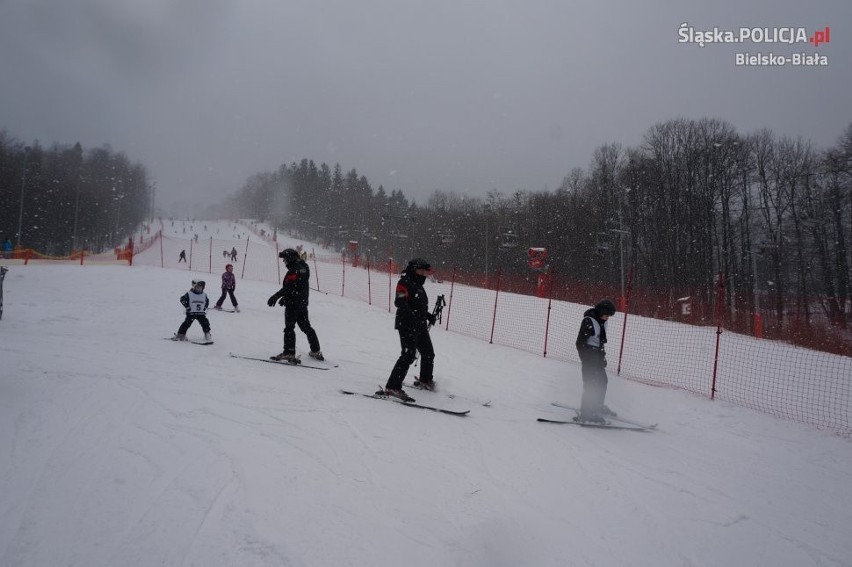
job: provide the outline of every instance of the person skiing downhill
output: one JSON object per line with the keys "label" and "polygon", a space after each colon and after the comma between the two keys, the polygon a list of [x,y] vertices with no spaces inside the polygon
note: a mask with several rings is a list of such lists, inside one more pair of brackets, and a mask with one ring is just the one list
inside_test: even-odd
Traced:
{"label": "person skiing downhill", "polygon": [[222,310],[222,305],[227,295],[229,295],[232,304],[236,312],[240,312],[237,300],[234,293],[236,282],[233,272],[233,265],[228,263],[225,267],[225,271],[222,275],[222,282],[221,286],[222,290],[221,295],[214,307],[215,310]]}
{"label": "person skiing downhill", "polygon": [[415,361],[418,351],[421,357],[420,377],[416,384],[423,389],[434,390],[433,370],[435,354],[429,333],[430,326],[434,325],[436,318],[429,310],[429,300],[423,286],[427,277],[431,272],[431,265],[423,258],[416,258],[409,261],[396,287],[394,304],[397,308],[395,320],[395,329],[399,332],[401,348],[401,353],[392,370],[385,387],[384,394],[402,399],[404,401],[414,401],[401,388],[410,365]]}
{"label": "person skiing downhill", "polygon": [[576,342],[576,345],[582,366],[583,392],[578,420],[593,423],[605,423],[604,416],[616,416],[604,403],[608,383],[608,379],[605,369],[607,365],[604,345],[607,341],[606,332],[606,326],[608,319],[617,312],[615,306],[611,300],[605,299],[600,301],[592,308],[585,311]]}
{"label": "person skiing downhill", "polygon": [[173,340],[184,341],[188,340],[186,336],[187,331],[194,321],[198,320],[204,333],[204,339],[207,341],[212,341],[211,328],[209,321],[206,316],[206,312],[209,305],[209,299],[204,291],[206,285],[204,281],[200,280],[193,280],[191,289],[180,298],[180,302],[185,308],[186,316],[184,321],[175,335]]}
{"label": "person skiing downhill", "polygon": [[279,257],[283,259],[288,270],[284,277],[281,289],[270,297],[267,302],[268,306],[272,307],[277,303],[285,307],[285,324],[283,342],[283,350],[280,354],[270,357],[272,360],[289,362],[297,365],[300,361],[296,354],[296,343],[295,326],[298,325],[301,331],[306,335],[310,348],[309,356],[320,361],[324,360],[317,335],[310,322],[308,310],[310,269],[306,262],[302,260],[298,252],[289,247],[280,253]]}

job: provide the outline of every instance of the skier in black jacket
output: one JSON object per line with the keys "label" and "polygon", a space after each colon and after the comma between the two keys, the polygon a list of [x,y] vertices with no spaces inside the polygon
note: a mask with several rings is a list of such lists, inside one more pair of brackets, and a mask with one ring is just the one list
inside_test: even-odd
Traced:
{"label": "skier in black jacket", "polygon": [[605,422],[604,416],[616,416],[604,403],[608,382],[607,375],[605,369],[607,365],[604,346],[607,341],[606,332],[606,322],[616,311],[615,305],[609,299],[604,299],[585,312],[576,341],[576,345],[582,366],[583,390],[579,420],[594,423],[601,423]]}
{"label": "skier in black jacket", "polygon": [[411,364],[415,361],[417,351],[421,356],[421,365],[418,385],[429,390],[434,390],[433,370],[435,354],[428,330],[435,322],[435,316],[429,312],[429,301],[423,286],[427,275],[432,272],[430,264],[421,258],[415,258],[409,262],[397,284],[394,304],[397,308],[395,320],[395,327],[400,334],[401,353],[391,373],[384,390],[385,394],[399,398],[405,401],[414,401],[401,389],[404,379]]}
{"label": "skier in black jacket", "polygon": [[296,250],[289,248],[280,253],[279,257],[283,259],[288,270],[284,277],[282,288],[268,299],[267,303],[271,308],[277,302],[285,307],[285,323],[283,343],[283,351],[278,355],[270,357],[272,360],[289,362],[295,364],[299,364],[299,359],[296,355],[296,341],[295,328],[296,324],[304,332],[308,340],[310,348],[309,356],[320,361],[324,359],[316,332],[312,327],[309,320],[308,307],[310,270],[306,262],[302,260],[299,254]]}

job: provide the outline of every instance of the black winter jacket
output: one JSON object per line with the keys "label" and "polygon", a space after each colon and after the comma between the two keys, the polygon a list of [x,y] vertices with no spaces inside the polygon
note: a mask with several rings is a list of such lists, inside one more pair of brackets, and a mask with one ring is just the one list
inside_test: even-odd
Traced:
{"label": "black winter jacket", "polygon": [[[607,341],[606,332],[606,322],[600,319],[600,314],[593,308],[585,312],[576,341],[576,345],[580,359],[585,364],[600,364],[605,367],[606,365],[605,352],[605,345]],[[598,340],[599,346],[589,345],[589,338],[597,336]]]}
{"label": "black winter jacket", "polygon": [[396,287],[396,292],[394,304],[397,308],[395,320],[395,329],[406,332],[419,332],[427,330],[431,317],[428,297],[423,286],[426,278],[413,272],[404,272]]}
{"label": "black winter jacket", "polygon": [[287,264],[288,270],[284,277],[281,289],[269,298],[269,302],[277,301],[283,297],[285,307],[307,307],[309,300],[309,290],[310,270],[308,264],[301,259]]}

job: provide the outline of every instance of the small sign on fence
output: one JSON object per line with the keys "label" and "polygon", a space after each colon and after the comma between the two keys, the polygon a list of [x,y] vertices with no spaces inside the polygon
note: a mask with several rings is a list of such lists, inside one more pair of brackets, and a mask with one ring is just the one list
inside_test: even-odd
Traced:
{"label": "small sign on fence", "polygon": [[681,307],[680,311],[682,316],[688,316],[692,314],[691,296],[686,296],[688,297],[679,298],[676,300],[680,305]]}

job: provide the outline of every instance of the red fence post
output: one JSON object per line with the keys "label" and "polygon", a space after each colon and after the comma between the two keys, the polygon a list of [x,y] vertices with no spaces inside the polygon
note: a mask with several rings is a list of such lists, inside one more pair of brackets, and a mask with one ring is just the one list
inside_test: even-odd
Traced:
{"label": "red fence post", "polygon": [[282,280],[280,272],[280,267],[281,263],[279,260],[279,245],[277,241],[275,243],[275,254],[276,252],[275,260],[277,269],[278,277],[277,281],[281,283]]}
{"label": "red fence post", "polygon": [[369,255],[367,258],[367,263],[368,289],[368,305],[372,305],[371,296],[371,258]]}
{"label": "red fence post", "polygon": [[552,307],[553,291],[553,279],[554,279],[552,267],[547,274],[549,291],[548,289],[548,302],[546,318],[543,351],[543,357],[547,357],[547,352],[549,329],[549,324]]}
{"label": "red fence post", "polygon": [[188,266],[188,270],[192,270],[193,249],[193,241],[194,240],[190,239],[190,252]]}
{"label": "red fence post", "polygon": [[456,278],[457,266],[454,265],[451,280],[450,297],[449,301],[447,305],[447,318],[445,326],[445,330],[448,330],[451,311],[452,307],[453,297],[455,278]]}
{"label": "red fence post", "polygon": [[341,259],[342,271],[341,297],[345,297],[345,280],[346,264],[345,257]]}
{"label": "red fence post", "polygon": [[[242,272],[241,277],[241,279],[244,279],[244,275],[245,269],[247,262],[247,256],[250,238],[250,237],[251,236],[247,235],[246,245],[246,249],[244,255]],[[212,236],[211,238],[211,255],[212,253]]]}
{"label": "red fence post", "polygon": [[160,242],[161,262],[161,268],[164,268],[164,262],[163,241],[163,237],[162,230],[160,230]]}
{"label": "red fence post", "polygon": [[501,280],[501,270],[498,266],[497,271],[497,276],[494,307],[493,313],[491,334],[489,343],[493,345],[493,336],[495,328],[496,322],[496,315],[498,300],[499,293]]}
{"label": "red fence post", "polygon": [[717,323],[716,340],[711,392],[711,400],[715,398],[717,378],[718,362],[721,335],[722,333],[723,308],[724,298],[724,275],[720,271],[718,278],[718,282],[716,298],[716,309]]}
{"label": "red fence post", "polygon": [[211,235],[210,239],[209,252],[209,271],[212,275],[212,248],[213,238]]}
{"label": "red fence post", "polygon": [[623,324],[620,344],[617,368],[617,375],[621,374],[623,351],[626,338],[626,327],[629,310],[630,300],[632,294],[634,275],[634,268],[632,265],[628,274],[628,278],[626,290],[626,295],[622,297]]}
{"label": "red fence post", "polygon": [[315,270],[314,271],[317,283],[317,290],[321,292],[320,287],[318,275],[317,263],[315,249],[312,248],[312,253],[314,261]]}

